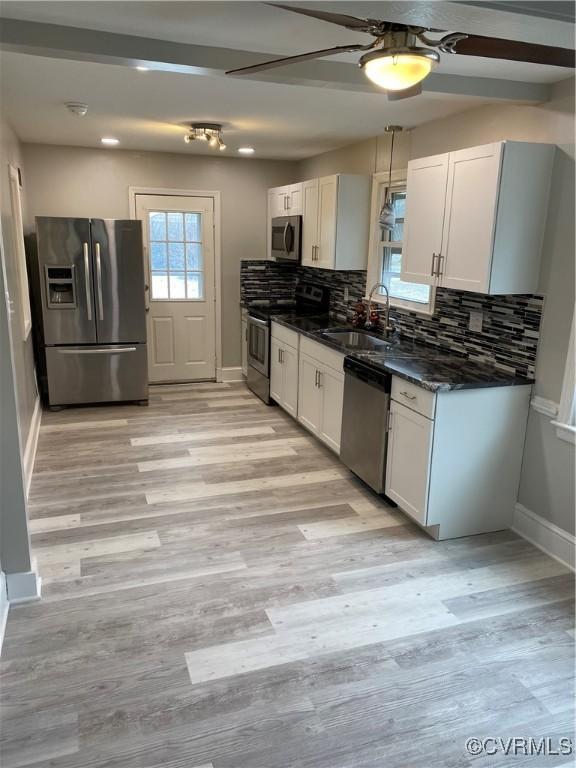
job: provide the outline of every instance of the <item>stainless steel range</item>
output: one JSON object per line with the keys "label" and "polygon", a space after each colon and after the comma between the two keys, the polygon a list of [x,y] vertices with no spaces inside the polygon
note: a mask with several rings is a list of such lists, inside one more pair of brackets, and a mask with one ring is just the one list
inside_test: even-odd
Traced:
{"label": "stainless steel range", "polygon": [[248,306],[247,383],[249,388],[266,403],[270,405],[270,329],[271,323],[275,316],[284,315],[303,316],[328,315],[330,295],[329,288],[310,283],[301,283],[296,287],[295,301],[292,305],[286,304],[281,305],[253,306]]}

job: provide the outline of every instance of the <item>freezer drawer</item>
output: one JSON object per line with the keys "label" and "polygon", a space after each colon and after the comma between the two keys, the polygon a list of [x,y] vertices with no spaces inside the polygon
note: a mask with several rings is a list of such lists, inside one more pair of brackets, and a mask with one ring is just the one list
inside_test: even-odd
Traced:
{"label": "freezer drawer", "polygon": [[52,347],[46,348],[46,357],[49,405],[65,405],[85,403],[148,400],[147,349],[145,344],[112,345]]}

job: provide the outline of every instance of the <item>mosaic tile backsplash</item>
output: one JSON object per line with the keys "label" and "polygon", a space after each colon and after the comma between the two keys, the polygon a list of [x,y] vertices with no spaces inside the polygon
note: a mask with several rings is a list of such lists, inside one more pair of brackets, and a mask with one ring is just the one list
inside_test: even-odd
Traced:
{"label": "mosaic tile backsplash", "polygon": [[[488,296],[439,288],[436,292],[435,313],[429,317],[391,307],[390,317],[401,334],[418,341],[469,359],[495,365],[503,370],[533,378],[544,297],[537,295]],[[351,322],[354,305],[365,296],[366,271],[340,272],[260,261],[241,261],[241,295],[243,303],[273,304],[293,301],[295,287],[299,279],[326,285],[331,289],[330,315],[338,322]],[[470,310],[483,312],[483,330],[479,332],[470,331],[468,326]],[[344,300],[347,287],[349,300]]]}

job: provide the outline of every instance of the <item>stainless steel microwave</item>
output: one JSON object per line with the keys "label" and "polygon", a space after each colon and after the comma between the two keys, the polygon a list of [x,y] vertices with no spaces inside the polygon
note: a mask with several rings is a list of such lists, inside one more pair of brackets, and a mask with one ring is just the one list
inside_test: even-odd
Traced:
{"label": "stainless steel microwave", "polygon": [[280,260],[285,260],[295,262],[300,262],[301,246],[301,230],[302,216],[288,216],[286,217],[277,217],[272,219],[271,228],[271,257]]}

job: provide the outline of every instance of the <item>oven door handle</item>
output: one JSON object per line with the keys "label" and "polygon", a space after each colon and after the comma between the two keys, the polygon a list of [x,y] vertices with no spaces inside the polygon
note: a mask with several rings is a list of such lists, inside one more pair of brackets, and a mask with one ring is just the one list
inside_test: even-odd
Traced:
{"label": "oven door handle", "polygon": [[290,253],[289,247],[287,243],[287,235],[290,224],[289,222],[286,222],[284,229],[283,236],[284,249],[286,254]]}

